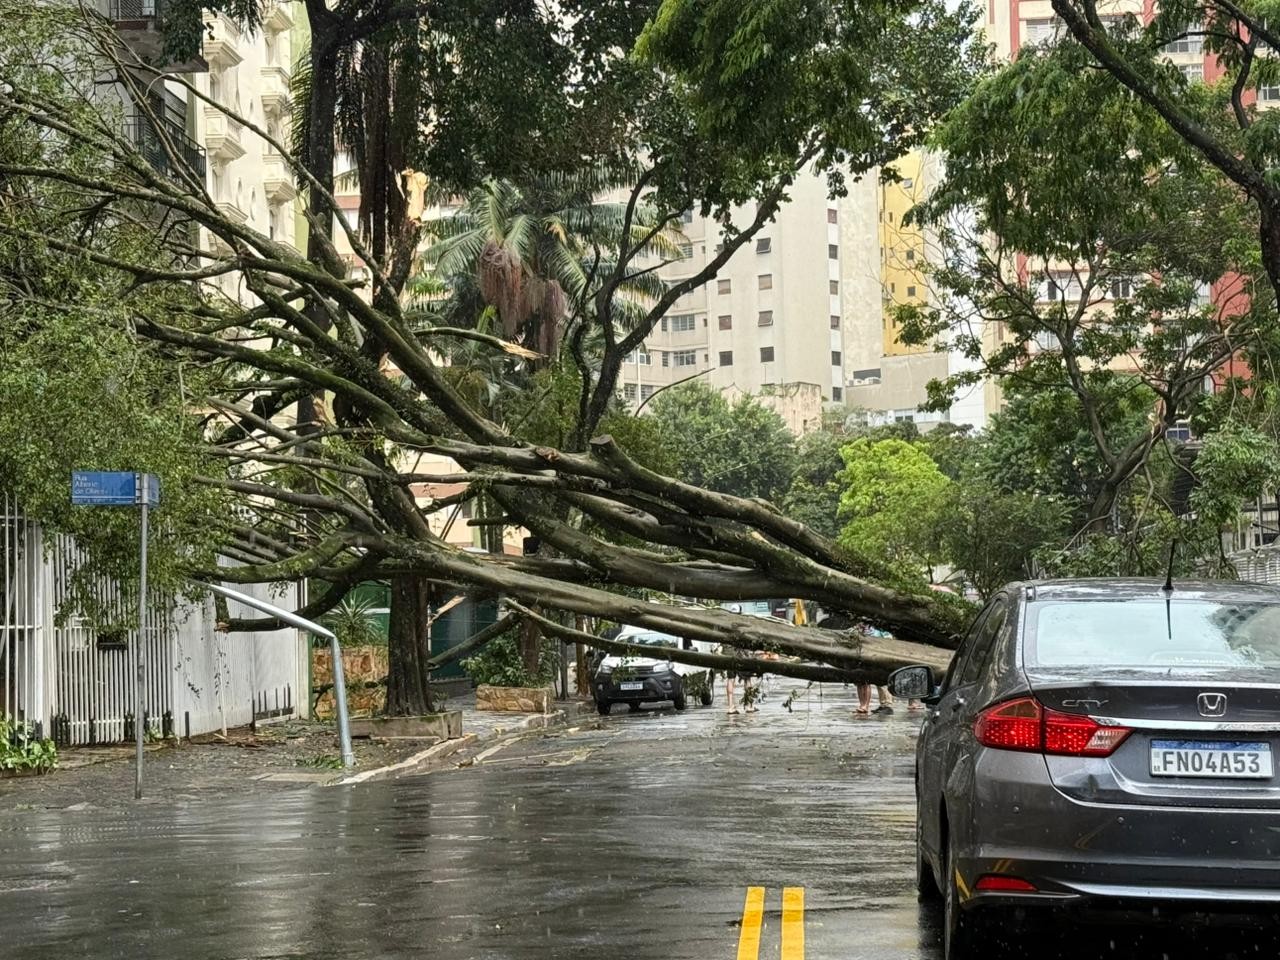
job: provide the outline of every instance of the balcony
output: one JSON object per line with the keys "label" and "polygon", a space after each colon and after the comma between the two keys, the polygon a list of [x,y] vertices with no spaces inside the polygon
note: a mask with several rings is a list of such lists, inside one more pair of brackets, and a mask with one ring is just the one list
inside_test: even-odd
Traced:
{"label": "balcony", "polygon": [[[241,36],[239,28],[231,19],[221,14],[212,16],[205,21],[206,34],[203,43],[203,55],[210,65],[222,69],[237,66],[242,60],[244,55],[240,52]],[[122,0],[122,2],[134,2],[134,0]]]}
{"label": "balcony", "polygon": [[211,156],[222,161],[233,161],[242,157],[245,153],[243,142],[243,127],[241,123],[228,116],[217,107],[207,106],[205,110],[205,133],[204,140],[206,149]]}
{"label": "balcony", "polygon": [[[248,214],[233,201],[227,200],[220,200],[215,202],[215,207],[218,214],[237,225],[242,225],[248,221]],[[235,251],[223,238],[209,230],[204,231],[207,241],[207,249],[216,256],[225,257],[234,255]]]}
{"label": "balcony", "polygon": [[158,126],[145,115],[137,114],[125,120],[125,134],[148,163],[159,172],[176,177],[180,165],[186,165],[202,182],[206,173],[206,152],[186,134],[184,129],[161,120]]}
{"label": "balcony", "polygon": [[263,26],[265,30],[277,33],[285,32],[293,28],[294,18],[290,3],[279,0],[267,0],[263,7]]}
{"label": "balcony", "polygon": [[290,75],[288,70],[279,66],[268,66],[261,69],[261,98],[264,114],[275,119],[279,119],[287,115],[291,110],[290,87]]}
{"label": "balcony", "polygon": [[165,0],[108,0],[108,16],[113,21],[122,41],[143,60],[156,66],[182,73],[206,72],[208,68],[207,62],[199,56],[182,63],[170,62],[165,54],[164,35],[160,28],[165,8]]}
{"label": "balcony", "polygon": [[262,165],[262,180],[264,192],[271,203],[283,203],[293,200],[297,194],[292,171],[281,155],[274,153],[264,154]]}

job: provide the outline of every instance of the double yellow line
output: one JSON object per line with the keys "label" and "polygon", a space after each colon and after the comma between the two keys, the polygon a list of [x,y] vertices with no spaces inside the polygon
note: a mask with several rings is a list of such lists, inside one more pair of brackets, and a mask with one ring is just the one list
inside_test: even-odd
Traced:
{"label": "double yellow line", "polygon": [[[781,943],[781,960],[804,960],[804,887],[786,887],[782,893]],[[737,960],[758,960],[765,905],[765,887],[749,887],[747,890],[737,954]]]}

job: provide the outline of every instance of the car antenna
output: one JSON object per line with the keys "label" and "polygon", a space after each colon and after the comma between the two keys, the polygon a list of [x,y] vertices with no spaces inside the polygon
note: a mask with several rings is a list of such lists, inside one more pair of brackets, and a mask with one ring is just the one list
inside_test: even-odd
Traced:
{"label": "car antenna", "polygon": [[1176,552],[1177,539],[1170,542],[1170,548],[1166,580],[1162,589],[1167,593],[1172,593],[1173,589],[1173,570]]}
{"label": "car antenna", "polygon": [[1171,602],[1173,590],[1173,568],[1176,552],[1177,540],[1173,539],[1170,544],[1170,549],[1166,580],[1162,589],[1165,595],[1166,611],[1167,638],[1172,642],[1172,631]]}

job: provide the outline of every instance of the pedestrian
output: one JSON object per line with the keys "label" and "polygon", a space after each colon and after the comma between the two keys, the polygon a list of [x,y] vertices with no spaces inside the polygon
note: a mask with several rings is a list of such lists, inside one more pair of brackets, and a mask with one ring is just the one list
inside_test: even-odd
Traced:
{"label": "pedestrian", "polygon": [[877,685],[877,692],[879,704],[874,712],[877,714],[893,714],[893,697],[885,686]]}
{"label": "pedestrian", "polygon": [[861,682],[856,684],[856,688],[859,704],[855,712],[858,715],[869,715],[871,711],[870,705],[871,701],[871,695],[870,684]]}

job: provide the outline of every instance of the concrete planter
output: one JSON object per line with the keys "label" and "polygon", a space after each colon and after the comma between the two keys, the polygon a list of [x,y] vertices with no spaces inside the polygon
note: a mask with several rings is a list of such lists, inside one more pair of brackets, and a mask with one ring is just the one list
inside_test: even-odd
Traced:
{"label": "concrete planter", "polygon": [[462,712],[458,710],[411,717],[383,717],[351,719],[351,733],[354,738],[443,740],[456,739],[462,735]]}
{"label": "concrete planter", "polygon": [[476,688],[477,709],[501,712],[536,713],[549,713],[555,692],[551,687],[505,687],[482,684]]}

